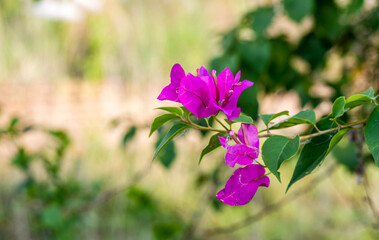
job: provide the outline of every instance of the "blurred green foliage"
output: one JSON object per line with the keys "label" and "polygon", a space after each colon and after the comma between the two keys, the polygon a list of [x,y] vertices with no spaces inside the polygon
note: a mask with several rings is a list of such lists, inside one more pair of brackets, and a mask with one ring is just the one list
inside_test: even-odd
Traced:
{"label": "blurred green foliage", "polygon": [[[378,56],[379,48],[377,37],[379,26],[378,22],[379,8],[377,4],[369,7],[364,7],[363,0],[352,0],[343,5],[335,1],[323,0],[306,0],[302,1],[290,0],[284,0],[271,5],[260,6],[246,13],[238,24],[223,36],[222,43],[222,55],[212,60],[210,66],[220,72],[226,65],[234,71],[241,69],[242,77],[255,82],[255,90],[245,91],[239,102],[244,112],[250,115],[256,119],[258,111],[257,92],[271,93],[281,90],[290,91],[295,90],[299,95],[302,105],[308,104],[315,107],[323,101],[333,101],[337,96],[348,95],[356,91],[357,74],[362,73],[368,83],[378,90],[378,69],[379,65]],[[293,39],[289,32],[268,30],[278,24],[278,21],[283,21],[290,25],[296,26],[302,33],[298,39]],[[332,79],[325,74],[334,64],[333,60],[337,55],[342,63],[342,69]],[[317,84],[321,84],[332,90],[332,95],[320,97],[314,95],[313,88]],[[304,31],[305,21],[311,22],[311,26]],[[363,90],[369,86],[358,86]]]}

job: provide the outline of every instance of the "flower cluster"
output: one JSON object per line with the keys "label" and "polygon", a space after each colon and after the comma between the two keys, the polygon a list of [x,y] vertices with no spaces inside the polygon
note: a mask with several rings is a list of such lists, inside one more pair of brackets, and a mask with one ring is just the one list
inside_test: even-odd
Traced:
{"label": "flower cluster", "polygon": [[253,82],[246,80],[239,82],[240,78],[240,71],[234,77],[231,71],[227,68],[217,76],[215,71],[213,70],[211,76],[209,73],[204,67],[197,69],[197,75],[195,76],[190,73],[186,75],[183,69],[179,64],[175,64],[172,68],[171,73],[171,83],[163,89],[158,98],[160,100],[169,100],[181,103],[185,107],[198,118],[206,118],[216,114],[220,111],[224,112],[229,121],[236,119],[241,114],[241,109],[237,107],[237,101],[243,90],[253,85]]}
{"label": "flower cluster", "polygon": [[[231,71],[227,68],[217,76],[214,69],[211,74],[203,67],[197,70],[196,77],[190,73],[186,74],[182,67],[178,63],[172,67],[171,74],[171,83],[163,89],[158,98],[160,100],[168,100],[180,103],[199,119],[202,118],[215,117],[220,111],[225,114],[229,121],[234,120],[239,117],[241,113],[241,109],[237,107],[238,99],[244,89],[252,86],[253,82],[246,80],[240,82],[240,71],[234,77]],[[237,135],[230,129],[224,133],[228,137],[218,137],[221,144],[226,150],[225,161],[228,166],[233,168],[238,164],[245,167],[238,168],[229,179],[224,187],[216,196],[222,202],[229,205],[243,205],[248,203],[253,197],[260,186],[268,187],[270,183],[269,179],[265,174],[265,169],[257,160],[259,153],[259,145],[258,130],[254,125],[242,123]],[[235,144],[230,144],[230,139],[234,140]]]}

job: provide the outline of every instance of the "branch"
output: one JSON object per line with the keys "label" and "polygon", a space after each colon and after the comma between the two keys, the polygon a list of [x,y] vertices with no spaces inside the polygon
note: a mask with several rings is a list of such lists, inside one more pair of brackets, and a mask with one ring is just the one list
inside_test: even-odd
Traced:
{"label": "branch", "polygon": [[[367,119],[363,120],[362,120],[350,123],[345,125],[341,125],[337,127],[329,129],[306,135],[300,136],[300,141],[302,141],[315,137],[320,136],[325,134],[335,132],[346,128],[359,127],[357,128],[364,126],[367,121]],[[276,134],[268,133],[265,134],[261,134],[257,136],[260,138],[267,138],[275,135]],[[285,136],[292,139],[295,137],[291,136]],[[268,130],[269,129],[265,129],[264,131]]]}
{"label": "branch", "polygon": [[327,171],[320,175],[316,177],[306,186],[302,188],[290,195],[277,202],[267,206],[262,209],[257,213],[249,216],[237,222],[226,227],[218,227],[206,230],[204,234],[206,238],[207,237],[212,237],[217,235],[226,234],[232,233],[240,229],[248,226],[260,220],[264,217],[268,216],[268,214],[273,212],[279,209],[289,203],[308,192],[315,188],[313,187],[308,187],[311,185],[315,185],[321,182],[326,179],[326,176],[330,175],[335,169],[335,165],[332,165]]}

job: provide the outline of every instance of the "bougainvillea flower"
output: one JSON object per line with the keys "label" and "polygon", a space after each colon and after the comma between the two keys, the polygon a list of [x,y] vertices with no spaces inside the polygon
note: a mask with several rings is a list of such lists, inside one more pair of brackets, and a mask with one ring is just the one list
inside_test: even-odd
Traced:
{"label": "bougainvillea flower", "polygon": [[182,79],[178,94],[180,101],[188,110],[199,118],[206,118],[212,115],[216,115],[219,110],[215,101],[212,97],[211,92],[209,87],[213,81],[212,77],[211,77],[205,69],[198,71],[199,76],[195,76],[189,73],[186,77]]}
{"label": "bougainvillea flower", "polygon": [[234,78],[233,74],[229,68],[225,68],[216,78],[216,72],[212,70],[212,75],[214,80],[211,86],[212,95],[219,109],[224,112],[227,117],[229,121],[236,119],[240,115],[241,111],[237,106],[238,99],[244,89],[251,87],[254,83],[250,81],[246,80],[239,82],[240,78],[240,70]]}
{"label": "bougainvillea flower", "polygon": [[181,66],[180,64],[176,64],[172,67],[170,76],[171,80],[171,83],[164,88],[158,97],[158,100],[169,100],[177,102],[179,102],[178,93],[181,81],[185,76],[185,72]]}
{"label": "bougainvillea flower", "polygon": [[226,183],[225,188],[218,192],[216,196],[220,201],[226,204],[234,206],[240,205],[244,205],[251,201],[255,194],[259,186],[269,187],[270,181],[268,177],[264,175],[265,171],[264,167],[257,164],[252,164],[245,167],[236,169],[233,174]]}
{"label": "bougainvillea flower", "polygon": [[248,165],[253,163],[256,158],[257,160],[259,153],[259,143],[258,132],[257,128],[253,125],[249,124],[242,123],[238,133],[238,139],[232,130],[229,134],[234,140],[237,144],[233,145],[229,145],[229,144],[225,137],[218,137],[221,144],[227,151],[225,158],[226,164],[231,167],[235,167],[235,164],[243,165]]}

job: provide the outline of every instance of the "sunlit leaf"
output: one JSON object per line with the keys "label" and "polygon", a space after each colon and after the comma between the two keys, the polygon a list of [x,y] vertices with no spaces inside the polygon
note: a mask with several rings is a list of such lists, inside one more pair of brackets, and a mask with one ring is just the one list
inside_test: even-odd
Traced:
{"label": "sunlit leaf", "polygon": [[172,126],[172,127],[164,137],[156,149],[155,152],[153,156],[153,160],[154,160],[163,148],[180,133],[186,129],[191,127],[187,125],[182,123],[177,123]]}
{"label": "sunlit leaf", "polygon": [[373,102],[375,98],[374,93],[374,91],[372,87],[369,88],[369,89],[359,94],[353,95],[346,99],[345,107],[345,111],[347,111],[355,107],[368,103]]}
{"label": "sunlit leaf", "polygon": [[332,119],[336,119],[340,117],[344,114],[345,97],[344,96],[340,96],[342,97],[337,98],[334,102],[332,106],[332,111],[330,115],[330,116]]}
{"label": "sunlit leaf", "polygon": [[268,168],[277,178],[281,183],[280,174],[278,170],[283,162],[293,157],[297,152],[299,148],[300,140],[299,136],[296,136],[293,140],[286,137],[277,135],[271,137],[265,141],[262,147],[262,157],[265,164]]}
{"label": "sunlit leaf", "polygon": [[175,114],[164,114],[155,118],[153,121],[149,135],[149,137],[158,129],[166,123],[171,120],[175,119],[179,119],[177,115]]}
{"label": "sunlit leaf", "polygon": [[267,127],[271,121],[280,116],[287,115],[287,116],[289,115],[289,111],[284,111],[274,114],[261,114],[259,115],[262,120],[265,124]]}
{"label": "sunlit leaf", "polygon": [[183,112],[184,113],[182,109],[183,108],[177,107],[160,107],[155,109],[159,109],[162,110],[175,114],[180,117],[183,116]]}
{"label": "sunlit leaf", "polygon": [[313,110],[304,110],[291,117],[276,124],[268,128],[271,129],[279,129],[291,127],[300,124],[309,124],[315,126],[315,122],[316,118],[315,113]]}

